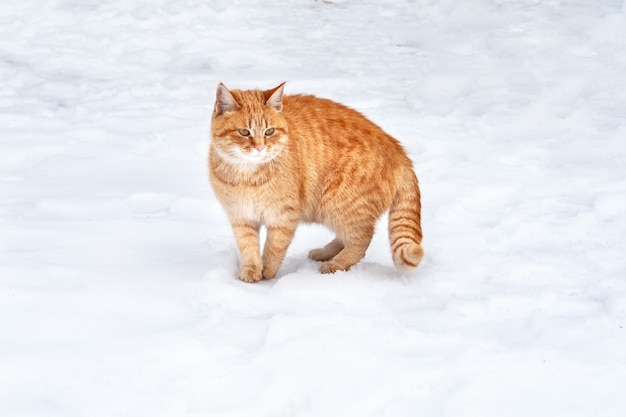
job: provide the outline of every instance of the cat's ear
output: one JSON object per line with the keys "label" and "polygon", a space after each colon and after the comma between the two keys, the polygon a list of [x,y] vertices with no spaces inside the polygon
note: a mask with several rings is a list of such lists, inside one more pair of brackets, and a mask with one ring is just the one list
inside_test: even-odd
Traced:
{"label": "cat's ear", "polygon": [[265,91],[264,94],[266,100],[266,104],[271,107],[277,109],[275,110],[282,111],[282,101],[284,86],[286,82],[283,82],[278,86],[270,90]]}
{"label": "cat's ear", "polygon": [[220,115],[228,111],[236,110],[240,107],[234,98],[232,94],[226,87],[223,83],[220,83],[217,88],[216,97],[215,110],[214,110],[217,115]]}

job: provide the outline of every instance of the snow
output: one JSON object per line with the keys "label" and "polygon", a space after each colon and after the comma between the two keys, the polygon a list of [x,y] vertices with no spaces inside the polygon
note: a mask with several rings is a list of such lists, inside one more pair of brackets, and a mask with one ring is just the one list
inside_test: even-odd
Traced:
{"label": "snow", "polygon": [[[382,416],[622,416],[626,414],[626,239],[626,5],[621,1],[494,0],[318,1],[198,0],[59,1],[26,0],[0,4],[0,416],[35,416]],[[332,236],[320,226],[301,226],[277,279],[252,285],[236,280],[237,254],[230,227],[208,184],[206,161],[215,88],[220,81],[232,88],[270,88],[286,79],[286,93],[313,93],[357,108],[403,142],[413,160],[422,185],[425,260],[415,273],[402,274],[393,268],[383,219],[365,259],[350,271],[324,277],[306,256],[309,249],[325,244]]]}

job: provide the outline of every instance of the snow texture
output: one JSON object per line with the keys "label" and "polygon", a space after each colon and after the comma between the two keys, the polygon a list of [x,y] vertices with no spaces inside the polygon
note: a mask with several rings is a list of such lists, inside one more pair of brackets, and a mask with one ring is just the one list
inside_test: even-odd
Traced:
{"label": "snow texture", "polygon": [[[25,0],[0,3],[0,415],[8,417],[312,416],[619,417],[626,415],[626,8],[620,0],[577,1],[541,0],[326,0],[126,0]],[[332,234],[317,225],[300,227],[277,279],[252,285],[237,281],[238,258],[230,227],[208,184],[206,158],[215,88],[220,81],[232,88],[270,88],[285,80],[287,93],[310,93],[340,101],[363,112],[405,145],[422,184],[425,260],[418,270],[405,276],[393,268],[383,220],[364,260],[347,273],[318,275],[318,264],[306,258],[307,250],[327,243]]]}

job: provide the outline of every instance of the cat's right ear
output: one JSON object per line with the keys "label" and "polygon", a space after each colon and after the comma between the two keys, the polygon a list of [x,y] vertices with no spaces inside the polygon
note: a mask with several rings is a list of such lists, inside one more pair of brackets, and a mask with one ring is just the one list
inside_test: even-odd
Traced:
{"label": "cat's right ear", "polygon": [[234,98],[232,94],[226,87],[223,83],[220,83],[217,88],[216,96],[215,111],[216,115],[220,115],[226,112],[236,110],[240,107]]}

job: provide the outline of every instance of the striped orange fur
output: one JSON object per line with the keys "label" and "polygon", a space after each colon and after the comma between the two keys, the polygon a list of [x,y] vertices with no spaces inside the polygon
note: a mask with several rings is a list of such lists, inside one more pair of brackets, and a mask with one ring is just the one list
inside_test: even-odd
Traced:
{"label": "striped orange fur", "polygon": [[[218,87],[211,128],[212,138],[209,155],[210,182],[229,218],[241,257],[240,279],[252,282],[275,277],[299,223],[312,222],[324,224],[337,234],[335,239],[322,248],[312,250],[309,255],[312,259],[323,262],[320,269],[323,274],[348,269],[363,258],[372,238],[376,222],[385,211],[389,210],[389,236],[394,264],[401,269],[410,269],[418,266],[423,256],[420,217],[420,190],[411,162],[400,143],[358,112],[336,102],[308,95],[283,95],[284,83],[270,90],[228,90],[222,83]],[[267,227],[267,237],[261,254],[259,235],[261,226]]]}

